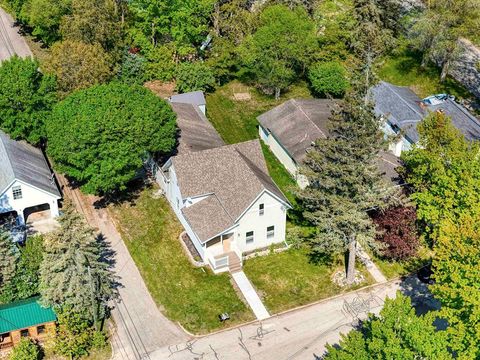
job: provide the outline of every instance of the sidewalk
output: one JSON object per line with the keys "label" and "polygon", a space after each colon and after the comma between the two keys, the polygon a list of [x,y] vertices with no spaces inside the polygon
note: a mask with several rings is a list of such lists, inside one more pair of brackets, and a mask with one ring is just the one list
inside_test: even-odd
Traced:
{"label": "sidewalk", "polygon": [[20,28],[12,26],[14,22],[11,15],[6,12],[0,7],[0,61],[8,59],[15,55],[24,58],[33,56],[25,40],[18,32]]}
{"label": "sidewalk", "polygon": [[243,271],[239,271],[231,274],[235,282],[258,320],[262,320],[270,317],[270,315],[250,282]]}

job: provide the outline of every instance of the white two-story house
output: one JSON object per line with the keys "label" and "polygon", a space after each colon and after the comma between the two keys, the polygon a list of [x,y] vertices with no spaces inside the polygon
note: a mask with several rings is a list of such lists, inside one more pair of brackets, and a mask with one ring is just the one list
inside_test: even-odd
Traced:
{"label": "white two-story house", "polygon": [[59,215],[58,205],[58,201],[61,197],[60,193],[56,185],[54,177],[41,150],[34,147],[23,141],[15,141],[11,139],[4,132],[0,131],[0,214],[12,213],[16,215],[19,223],[24,224],[28,214],[37,210],[49,209],[51,218]]}
{"label": "white two-story house", "polygon": [[216,272],[239,270],[244,253],[263,248],[285,241],[286,221],[287,210],[291,207],[287,199],[269,176],[259,140],[254,140],[232,145],[225,145],[212,126],[201,112],[186,104],[171,104],[178,116],[177,123],[180,130],[178,153],[167,160],[157,171],[155,176],[177,216],[203,260]]}

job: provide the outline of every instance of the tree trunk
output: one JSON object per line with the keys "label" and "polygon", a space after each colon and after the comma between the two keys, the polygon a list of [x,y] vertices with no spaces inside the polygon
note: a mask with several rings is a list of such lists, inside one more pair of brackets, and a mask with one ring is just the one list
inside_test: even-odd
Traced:
{"label": "tree trunk", "polygon": [[447,59],[444,63],[442,67],[442,69],[440,81],[442,84],[446,79],[446,78],[449,73],[450,63],[450,59]]}
{"label": "tree trunk", "polygon": [[280,88],[276,87],[275,90],[275,100],[278,100],[280,97],[280,92],[281,92]]}
{"label": "tree trunk", "polygon": [[347,284],[351,284],[354,282],[355,278],[355,269],[356,249],[356,240],[352,240],[349,245],[348,252],[348,262],[346,274],[346,278]]}

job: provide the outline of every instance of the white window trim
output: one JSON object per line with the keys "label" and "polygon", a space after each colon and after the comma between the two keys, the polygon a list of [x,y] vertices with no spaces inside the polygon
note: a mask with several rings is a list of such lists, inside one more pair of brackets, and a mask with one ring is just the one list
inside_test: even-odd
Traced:
{"label": "white window trim", "polygon": [[[12,187],[12,195],[14,200],[19,200],[23,198],[23,196],[22,187],[19,185],[17,185]],[[17,196],[16,194],[17,191]]]}
{"label": "white window trim", "polygon": [[[250,244],[254,243],[255,236],[255,232],[253,231],[247,231],[245,234],[245,238],[246,244]],[[251,233],[252,233],[251,237],[246,234]],[[251,239],[249,242],[250,237]]]}
{"label": "white window trim", "polygon": [[[266,237],[267,239],[271,239],[275,237],[275,227],[273,224],[272,226],[268,226],[266,232]],[[273,230],[267,230],[272,227],[273,227]]]}
{"label": "white window trim", "polygon": [[258,207],[259,215],[259,216],[263,216],[265,213],[265,207],[264,203],[260,203],[262,204],[259,204],[259,209]]}

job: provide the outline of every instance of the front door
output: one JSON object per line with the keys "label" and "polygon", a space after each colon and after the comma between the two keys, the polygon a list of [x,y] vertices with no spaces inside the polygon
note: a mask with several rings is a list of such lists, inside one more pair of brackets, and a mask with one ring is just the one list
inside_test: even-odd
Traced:
{"label": "front door", "polygon": [[222,239],[224,253],[230,252],[231,250],[231,235],[227,235],[223,237],[223,241]]}

